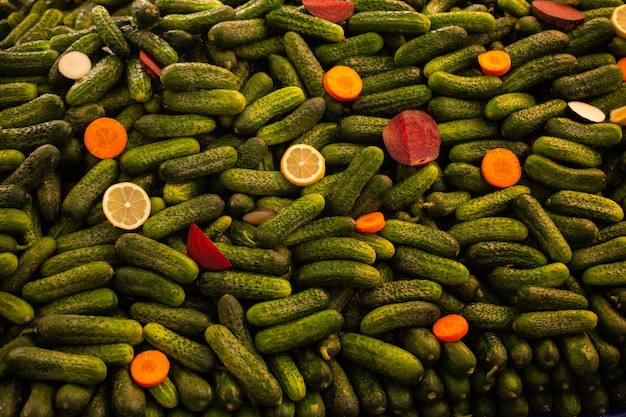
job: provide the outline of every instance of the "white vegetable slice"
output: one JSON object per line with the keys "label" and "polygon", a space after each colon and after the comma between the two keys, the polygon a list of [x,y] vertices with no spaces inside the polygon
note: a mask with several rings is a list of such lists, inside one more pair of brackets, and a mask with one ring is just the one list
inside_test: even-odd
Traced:
{"label": "white vegetable slice", "polygon": [[59,58],[58,67],[59,72],[68,79],[72,79],[74,80],[79,79],[86,75],[91,70],[91,60],[87,55],[79,51],[69,51]]}
{"label": "white vegetable slice", "polygon": [[606,114],[600,109],[590,104],[584,102],[578,101],[571,101],[567,103],[570,110],[574,112],[577,116],[588,121],[593,122],[603,122],[606,118]]}

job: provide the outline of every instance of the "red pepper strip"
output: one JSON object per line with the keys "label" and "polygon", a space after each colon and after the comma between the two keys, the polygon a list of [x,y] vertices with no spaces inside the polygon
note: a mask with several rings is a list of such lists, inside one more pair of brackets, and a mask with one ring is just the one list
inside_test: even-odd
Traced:
{"label": "red pepper strip", "polygon": [[157,79],[155,80],[160,80],[160,76],[162,71],[161,67],[146,53],[141,49],[139,52],[139,59],[141,64],[144,69],[151,77]]}
{"label": "red pepper strip", "polygon": [[213,270],[215,271],[227,269],[231,267],[231,263],[216,246],[210,239],[197,225],[192,223],[189,229],[186,248],[187,255],[201,266],[209,270]]}

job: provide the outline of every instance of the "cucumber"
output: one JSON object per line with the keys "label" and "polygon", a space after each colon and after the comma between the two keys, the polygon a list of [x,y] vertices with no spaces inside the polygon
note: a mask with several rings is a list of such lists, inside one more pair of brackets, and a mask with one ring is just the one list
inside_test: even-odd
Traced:
{"label": "cucumber", "polygon": [[130,344],[123,342],[119,342],[117,343],[87,344],[66,345],[55,348],[62,352],[78,354],[83,354],[97,357],[103,360],[107,366],[123,366],[129,364],[134,357],[134,347]]}
{"label": "cucumber", "polygon": [[144,114],[132,123],[131,127],[135,129],[146,139],[161,139],[186,136],[194,136],[209,133],[215,129],[216,123],[212,117],[207,116],[186,114],[176,115],[148,114]]}
{"label": "cucumber", "polygon": [[486,278],[491,286],[502,291],[514,291],[525,285],[541,285],[545,287],[557,287],[563,284],[569,276],[570,271],[566,264],[559,262],[552,262],[543,266],[527,269],[504,267],[495,267],[488,273]]}
{"label": "cucumber", "polygon": [[488,75],[482,75],[470,77],[455,74],[442,70],[432,73],[428,79],[428,86],[435,92],[444,95],[462,99],[488,100],[504,92],[504,83],[499,77]]}
{"label": "cucumber", "polygon": [[326,100],[322,97],[314,97],[305,100],[292,111],[281,119],[263,126],[256,132],[256,136],[262,138],[267,146],[274,145],[291,141],[316,125],[320,120],[326,110]]}
{"label": "cucumber", "polygon": [[2,301],[2,306],[0,309],[0,316],[7,321],[16,325],[23,325],[31,322],[34,318],[34,309],[28,302],[21,298],[8,292],[0,291],[0,298]]}
{"label": "cucumber", "polygon": [[217,65],[199,62],[177,62],[164,67],[160,76],[160,79],[165,89],[173,91],[180,91],[206,89],[236,89],[237,85],[237,81],[235,75],[230,71]]}
{"label": "cucumber", "polygon": [[91,262],[98,261],[103,261],[108,263],[112,266],[117,266],[120,262],[113,244],[104,244],[86,248],[80,248],[57,254],[48,259],[41,265],[40,270],[42,277],[48,277],[78,266]]}
{"label": "cucumber", "polygon": [[116,240],[115,245],[118,254],[130,264],[142,268],[148,269],[163,275],[179,283],[188,283],[193,281],[199,276],[199,267],[192,259],[170,247],[154,239],[135,233],[127,233],[122,235]]}
{"label": "cucumber", "polygon": [[31,280],[38,269],[44,261],[54,254],[56,246],[56,240],[52,237],[47,236],[36,241],[18,257],[18,267],[11,275],[4,277],[0,284],[0,289],[8,292],[12,294],[21,294],[23,290],[23,286]]}
{"label": "cucumber", "polygon": [[300,244],[293,247],[292,252],[295,259],[302,264],[325,260],[336,259],[351,260],[361,262],[372,265],[376,259],[376,251],[368,245],[351,237],[345,237],[332,237],[315,239]]}
{"label": "cucumber", "polygon": [[32,346],[15,347],[7,356],[7,363],[12,373],[20,378],[27,379],[46,380],[91,385],[101,384],[105,379],[107,374],[106,364],[99,358],[87,355],[66,353],[50,349]]}
{"label": "cucumber", "polygon": [[346,286],[347,285],[364,288],[373,287],[381,284],[381,276],[379,271],[374,267],[359,261],[341,260],[323,260],[303,265],[295,270],[291,280],[294,285],[299,287],[306,288],[321,286],[336,285]]}
{"label": "cucumber", "polygon": [[360,295],[362,305],[367,308],[376,308],[388,304],[410,301],[436,301],[440,298],[442,291],[441,285],[431,280],[417,279],[407,279],[385,282],[377,287],[363,290]]}
{"label": "cucumber", "polygon": [[494,216],[502,213],[512,207],[512,203],[518,198],[525,195],[529,195],[531,191],[529,187],[522,185],[515,185],[479,196],[473,198],[460,204],[456,209],[454,213],[457,220],[462,221],[471,220],[487,216]]}
{"label": "cucumber", "polygon": [[170,366],[170,378],[176,388],[179,395],[180,403],[185,407],[191,411],[198,412],[205,410],[209,405],[213,398],[213,389],[205,377],[175,362]]}
{"label": "cucumber", "polygon": [[465,248],[462,257],[469,266],[479,269],[487,269],[498,266],[511,266],[521,268],[531,268],[546,265],[548,261],[547,257],[543,252],[536,248],[527,244],[517,242],[499,241],[481,241],[472,244]]}
{"label": "cucumber", "polygon": [[504,92],[508,93],[513,92],[523,92],[542,83],[550,81],[565,75],[570,75],[575,71],[577,64],[577,60],[574,55],[567,53],[557,53],[545,55],[531,60],[513,69],[503,77],[504,87]]}
{"label": "cucumber", "polygon": [[82,291],[75,294],[71,294],[41,305],[37,311],[37,315],[41,317],[52,314],[84,314],[88,315],[109,314],[118,306],[118,299],[117,294],[108,288],[94,288],[94,289]]}
{"label": "cucumber", "polygon": [[603,196],[580,191],[568,190],[563,190],[555,192],[551,195],[546,202],[546,209],[554,212],[560,214],[591,219],[593,221],[602,221],[610,223],[616,223],[622,220],[624,215],[623,210],[615,201]]}
{"label": "cucumber", "polygon": [[429,13],[427,16],[431,23],[430,29],[435,30],[443,27],[452,26],[457,26],[462,27],[469,33],[485,33],[491,31],[495,26],[495,17],[488,12],[482,11],[459,10],[457,11],[451,11],[436,13]]}
{"label": "cucumber", "polygon": [[312,193],[298,198],[288,207],[280,211],[262,223],[257,227],[254,239],[259,247],[266,248],[272,248],[281,243],[287,236],[300,227],[312,220],[320,214],[324,208],[326,204],[324,197],[318,193]]}
{"label": "cucumber", "polygon": [[563,52],[570,42],[570,38],[565,32],[555,29],[548,29],[519,39],[506,45],[504,51],[511,57],[511,68],[516,68],[527,62],[545,55],[555,54]]}
{"label": "cucumber", "polygon": [[188,338],[177,333],[156,322],[151,322],[143,325],[143,335],[147,343],[166,354],[188,368],[197,372],[209,372],[215,368],[216,359],[215,355],[208,346],[193,339]]}
{"label": "cucumber", "polygon": [[484,113],[487,118],[491,120],[501,120],[510,114],[519,110],[529,108],[537,104],[536,99],[530,94],[526,92],[511,92],[509,93],[504,93],[493,97],[485,104]]}
{"label": "cucumber", "polygon": [[360,34],[369,32],[382,33],[398,33],[407,34],[415,36],[427,33],[431,27],[431,21],[427,16],[415,10],[360,10],[350,17],[347,22],[347,28],[351,34]]}
{"label": "cucumber", "polygon": [[419,107],[427,103],[432,96],[432,91],[428,86],[421,84],[398,87],[383,91],[366,95],[362,94],[352,103],[352,112],[357,115],[384,116],[382,117],[392,116],[406,109]]}
{"label": "cucumber", "polygon": [[540,286],[529,285],[520,287],[515,296],[515,306],[524,311],[553,310],[564,309],[584,309],[588,308],[588,300],[582,295],[569,290],[565,290],[557,288],[551,288]]}
{"label": "cucumber", "polygon": [[399,47],[395,52],[393,58],[395,65],[399,67],[410,65],[415,65],[419,66],[424,64],[437,56],[456,50],[463,46],[468,37],[468,32],[463,28],[459,26],[449,26],[426,32],[411,39]]}
{"label": "cucumber", "polygon": [[318,341],[338,331],[343,325],[344,320],[342,315],[338,311],[331,309],[323,309],[303,316],[269,326],[265,327],[257,332],[254,337],[254,343],[258,351],[263,354],[272,354],[286,351]]}
{"label": "cucumber", "polygon": [[112,282],[113,287],[119,295],[145,297],[151,300],[160,302],[169,307],[177,307],[181,305],[185,298],[185,292],[181,285],[157,272],[142,268],[131,266],[120,266],[115,272],[115,276]]}
{"label": "cucumber", "polygon": [[621,83],[621,72],[616,64],[608,64],[572,75],[559,77],[552,82],[550,88],[551,95],[568,101],[577,100],[582,100],[612,91],[619,87]]}
{"label": "cucumber", "polygon": [[166,409],[171,409],[176,407],[180,401],[178,392],[176,387],[168,376],[161,382],[161,383],[153,387],[147,389],[148,392],[158,405]]}
{"label": "cucumber", "polygon": [[223,214],[225,203],[217,194],[201,194],[186,201],[173,205],[167,207],[161,211],[149,217],[142,227],[143,236],[155,240],[159,240],[173,233],[189,227],[191,223],[203,224],[211,222]]}
{"label": "cucumber", "polygon": [[360,323],[360,330],[363,335],[376,336],[388,331],[402,327],[408,327],[431,326],[442,314],[441,309],[433,302],[418,300],[397,302],[376,307],[365,314]]}
{"label": "cucumber", "polygon": [[54,314],[39,318],[36,324],[38,338],[47,343],[86,344],[115,343],[127,343],[133,345],[138,344],[142,339],[141,325],[137,321],[129,319],[105,316],[70,314]]}
{"label": "cucumber", "polygon": [[394,254],[390,261],[392,266],[405,273],[416,275],[418,277],[432,280],[441,284],[452,285],[459,285],[465,282],[469,277],[469,271],[465,266],[456,260],[433,254],[421,249],[405,245],[398,245]]}
{"label": "cucumber", "polygon": [[198,286],[201,292],[208,296],[221,296],[227,293],[232,294],[238,298],[247,299],[265,300],[290,296],[292,292],[291,282],[278,276],[237,270],[228,270],[226,271],[207,271],[202,273],[198,279]]}
{"label": "cucumber", "polygon": [[292,320],[297,319],[321,310],[328,306],[329,300],[329,296],[327,292],[319,288],[309,288],[284,298],[273,300],[268,300],[253,304],[246,312],[246,319],[255,326],[270,326]]}
{"label": "cucumber", "polygon": [[619,261],[623,259],[622,253],[624,249],[624,244],[626,244],[626,237],[620,236],[601,243],[595,244],[584,248],[574,249],[572,252],[572,258],[569,264],[570,269],[576,272],[585,270],[596,265]]}
{"label": "cucumber", "polygon": [[56,388],[51,382],[45,381],[32,381],[30,384],[30,392],[24,402],[21,413],[38,416],[49,416],[54,414]]}
{"label": "cucumber", "polygon": [[135,384],[130,373],[129,365],[112,368],[111,374],[111,380],[109,396],[110,396],[111,411],[125,415],[136,416],[143,415],[147,408],[147,394],[143,388]]}
{"label": "cucumber", "polygon": [[542,135],[532,142],[531,146],[532,152],[551,159],[556,162],[568,164],[584,168],[597,168],[601,166],[602,162],[602,156],[600,152],[591,146],[569,140],[551,136]]}
{"label": "cucumber", "polygon": [[5,108],[0,111],[0,124],[3,128],[18,127],[25,127],[33,124],[42,123],[48,121],[62,118],[65,112],[65,104],[59,95],[51,93],[44,93],[22,104]]}
{"label": "cucumber", "polygon": [[226,368],[259,403],[269,407],[277,406],[282,400],[283,393],[279,383],[276,379],[262,363],[251,354],[225,326],[217,324],[213,324],[206,329],[205,334],[205,338],[207,343],[216,354],[219,359],[223,362]]}
{"label": "cucumber", "polygon": [[414,385],[420,382],[424,374],[424,368],[421,362],[412,354],[400,347],[370,336],[352,332],[347,332],[340,335],[342,348],[339,356],[353,362],[365,368],[376,372],[395,381],[403,384]]}
{"label": "cucumber", "polygon": [[360,55],[374,55],[380,51],[384,44],[383,36],[373,31],[367,31],[363,32],[356,30],[353,35],[346,38],[345,42],[337,43],[324,43],[316,47],[313,52],[320,63],[324,66],[328,66],[340,60],[351,56]]}
{"label": "cucumber", "polygon": [[543,130],[546,135],[558,137],[558,138],[570,140],[575,142],[592,146],[606,147],[613,146],[621,140],[621,131],[616,124],[609,122],[604,122],[588,124],[582,123],[567,117],[556,117],[547,121]]}
{"label": "cucumber", "polygon": [[52,301],[68,295],[77,293],[82,291],[99,287],[107,283],[113,277],[113,268],[108,262],[102,261],[95,261],[80,265],[54,275],[47,277],[35,279],[25,284],[22,289],[22,295],[27,302],[38,304]]}
{"label": "cucumber", "polygon": [[508,217],[489,216],[476,219],[459,222],[448,229],[448,233],[452,234],[462,248],[476,242],[485,241],[508,241],[519,242],[524,240],[528,235],[528,229],[519,219]]}
{"label": "cucumber", "polygon": [[567,102],[561,99],[557,98],[556,99],[548,100],[527,108],[515,111],[507,115],[501,123],[501,131],[503,136],[510,140],[517,140],[541,128],[546,122],[552,118],[562,116],[567,109]]}
{"label": "cucumber", "polygon": [[123,59],[127,58],[130,53],[130,47],[123,33],[111,17],[107,8],[98,4],[91,10],[91,19],[104,43],[107,46],[113,51],[113,53]]}
{"label": "cucumber", "polygon": [[612,25],[609,18],[598,17],[586,21],[574,29],[568,32],[570,40],[567,47],[564,52],[578,56],[591,52],[596,48],[608,41],[613,37],[610,28]]}
{"label": "cucumber", "polygon": [[320,41],[333,42],[338,42],[345,39],[343,27],[337,24],[314,16],[289,7],[282,6],[268,12],[265,17],[270,27],[279,32],[285,33],[289,31],[293,31],[303,36],[312,38]]}
{"label": "cucumber", "polygon": [[276,250],[259,248],[255,248],[219,242],[214,242],[219,250],[226,256],[233,266],[233,268],[251,272],[257,272],[263,274],[275,275],[279,276],[288,272],[291,265],[289,258]]}
{"label": "cucumber", "polygon": [[598,317],[593,311],[576,309],[570,310],[542,311],[525,312],[518,315],[513,322],[513,330],[516,335],[527,338],[532,338],[551,337],[575,333],[588,331],[594,328],[598,322]]}
{"label": "cucumber", "polygon": [[292,111],[305,101],[304,91],[300,88],[295,86],[288,86],[273,91],[259,98],[244,108],[236,117],[233,125],[235,132],[243,134],[250,134],[254,133],[271,120],[276,117]]}

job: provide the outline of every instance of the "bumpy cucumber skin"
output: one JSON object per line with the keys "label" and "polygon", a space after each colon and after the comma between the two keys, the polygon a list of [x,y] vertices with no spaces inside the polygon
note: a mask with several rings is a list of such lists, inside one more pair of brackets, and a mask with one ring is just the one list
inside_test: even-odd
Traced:
{"label": "bumpy cucumber skin", "polygon": [[252,355],[230,331],[224,326],[219,324],[215,324],[208,327],[205,333],[205,338],[207,342],[226,367],[241,384],[246,387],[254,398],[261,404],[271,407],[278,405],[282,400],[283,392],[277,380],[261,362]]}
{"label": "bumpy cucumber skin", "polygon": [[107,373],[106,364],[100,359],[92,356],[68,353],[32,346],[23,346],[12,349],[7,358],[9,368],[13,374],[25,379],[44,379],[90,385],[97,385],[105,380]]}
{"label": "bumpy cucumber skin", "polygon": [[552,337],[572,333],[588,331],[594,328],[598,321],[598,317],[593,311],[587,310],[552,310],[554,311],[532,312],[521,313],[513,322],[513,329],[516,334],[523,337],[537,338],[540,337]]}

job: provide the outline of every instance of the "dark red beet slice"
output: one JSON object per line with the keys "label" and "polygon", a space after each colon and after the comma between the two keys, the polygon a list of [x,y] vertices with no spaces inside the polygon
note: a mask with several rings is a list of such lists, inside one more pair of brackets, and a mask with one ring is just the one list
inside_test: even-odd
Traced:
{"label": "dark red beet slice", "polygon": [[531,3],[532,13],[539,19],[549,24],[564,30],[567,31],[571,30],[583,23],[585,19],[585,16],[583,12],[568,5],[546,0],[536,0]]}
{"label": "dark red beet slice", "polygon": [[441,140],[439,130],[435,121],[431,116],[423,111],[410,109],[403,111],[392,118],[388,125],[384,128],[382,133],[384,143],[388,153],[397,162],[409,166],[423,166],[436,159],[439,155]]}
{"label": "dark red beet slice", "polygon": [[302,3],[310,14],[316,17],[338,24],[348,19],[353,14],[355,5],[352,1],[342,0],[303,0]]}
{"label": "dark red beet slice", "polygon": [[189,229],[186,248],[187,255],[201,266],[209,270],[223,270],[231,267],[231,263],[222,253],[203,231],[195,224],[192,223]]}

